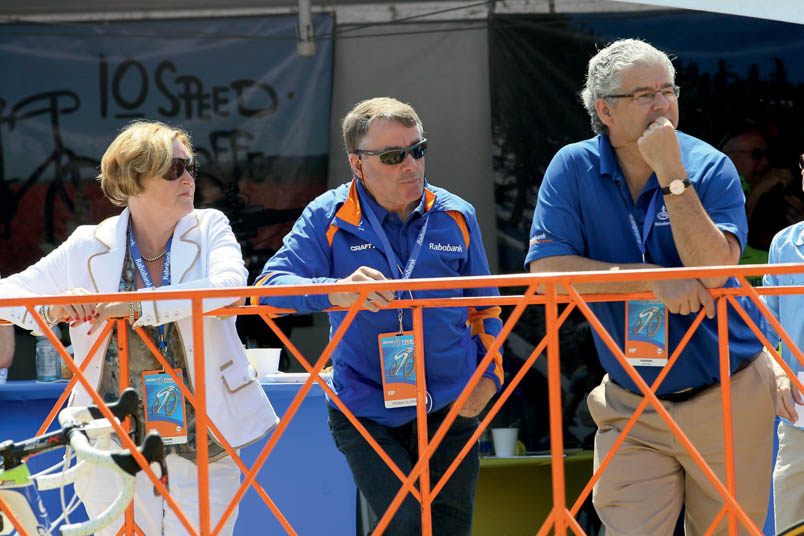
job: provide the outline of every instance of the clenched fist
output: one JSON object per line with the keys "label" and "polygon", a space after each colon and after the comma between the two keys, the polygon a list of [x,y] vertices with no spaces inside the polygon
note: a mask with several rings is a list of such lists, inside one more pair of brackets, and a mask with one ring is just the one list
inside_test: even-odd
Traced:
{"label": "clenched fist", "polygon": [[680,147],[676,131],[670,120],[662,116],[652,122],[637,141],[638,148],[643,159],[656,174],[661,186],[665,186],[673,179],[687,177],[681,160]]}

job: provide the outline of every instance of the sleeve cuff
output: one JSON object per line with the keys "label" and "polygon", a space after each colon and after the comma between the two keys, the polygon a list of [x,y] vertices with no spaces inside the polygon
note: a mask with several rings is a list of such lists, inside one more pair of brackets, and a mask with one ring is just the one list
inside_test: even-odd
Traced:
{"label": "sleeve cuff", "polygon": [[482,376],[487,377],[493,380],[496,386],[498,394],[501,391],[502,384],[498,375],[494,371],[496,364],[493,360],[491,364],[487,369]]}

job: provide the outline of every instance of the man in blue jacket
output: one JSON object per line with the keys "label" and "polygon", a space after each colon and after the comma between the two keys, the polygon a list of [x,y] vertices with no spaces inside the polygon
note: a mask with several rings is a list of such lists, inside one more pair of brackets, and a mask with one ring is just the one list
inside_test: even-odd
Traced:
{"label": "man in blue jacket", "polygon": [[[390,279],[471,276],[490,274],[474,209],[468,202],[425,181],[425,154],[427,147],[422,124],[412,107],[393,98],[375,98],[358,103],[343,120],[343,133],[353,180],[323,194],[308,205],[274,257],[267,262],[255,286],[320,283],[380,281]],[[412,357],[413,342],[411,310],[386,307],[394,299],[497,296],[497,289],[453,289],[411,292],[371,292],[357,316],[333,354],[333,389],[404,473],[409,473],[418,458],[415,381]],[[429,436],[434,434],[501,328],[499,307],[424,308],[423,315]],[[332,403],[329,404],[330,427],[336,444],[348,461],[357,485],[378,515],[382,516],[402,484],[346,418]],[[432,504],[433,535],[471,535],[474,496],[480,463],[476,443]],[[502,384],[501,355],[496,355],[429,463],[431,484],[437,482],[475,431],[478,414]],[[353,305],[359,294],[347,292],[293,297],[260,298],[260,303],[304,313]],[[385,534],[420,534],[420,504],[408,494]],[[347,312],[329,312],[331,334],[336,331]]]}
{"label": "man in blue jacket", "polygon": [[[743,196],[737,171],[727,157],[704,142],[677,131],[679,87],[675,85],[675,70],[667,55],[642,41],[627,39],[610,44],[590,60],[586,83],[581,95],[597,137],[563,147],[548,166],[538,196],[525,264],[534,272],[544,272],[736,265],[748,235]],[[725,483],[724,449],[716,310],[708,288],[737,285],[733,278],[703,278],[579,284],[577,290],[584,293],[622,293],[651,291],[657,299],[591,303],[591,308],[647,384],[652,384],[702,308],[707,314],[655,394],[718,477]],[[720,513],[724,500],[652,406],[647,407],[605,469],[593,492],[593,501],[608,535],[672,535],[682,504],[686,505],[686,534],[704,534]],[[779,397],[790,397],[789,388],[753,333],[732,308],[728,312],[728,326],[737,500],[759,527],[764,523],[769,495],[774,412],[787,412]],[[595,440],[595,468],[607,455],[644,396],[600,337],[595,333],[596,348],[607,375],[588,397],[588,406],[598,428]],[[759,313],[747,297],[737,298],[756,323]],[[727,532],[727,520],[723,519],[714,534]]]}

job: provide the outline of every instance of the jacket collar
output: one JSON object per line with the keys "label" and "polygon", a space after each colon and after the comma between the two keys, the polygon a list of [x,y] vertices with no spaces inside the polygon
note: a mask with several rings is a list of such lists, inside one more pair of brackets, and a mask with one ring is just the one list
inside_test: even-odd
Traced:
{"label": "jacket collar", "polygon": [[[346,200],[337,211],[335,215],[335,223],[340,227],[351,231],[359,235],[365,233],[370,233],[373,237],[373,233],[367,219],[363,217],[363,210],[361,204],[360,196],[358,192],[358,179],[354,178],[351,182]],[[422,214],[433,208],[436,200],[436,196],[434,192],[429,189],[425,179],[424,188],[423,199],[414,211]]]}
{"label": "jacket collar", "polygon": [[[95,292],[117,292],[126,251],[126,235],[130,217],[128,206],[119,216],[109,218],[96,226],[93,236],[95,240],[94,251],[89,254],[87,263],[90,276]],[[171,284],[176,284],[183,281],[187,273],[198,260],[200,253],[201,234],[199,229],[200,223],[195,210],[181,219],[174,230],[171,248]]]}

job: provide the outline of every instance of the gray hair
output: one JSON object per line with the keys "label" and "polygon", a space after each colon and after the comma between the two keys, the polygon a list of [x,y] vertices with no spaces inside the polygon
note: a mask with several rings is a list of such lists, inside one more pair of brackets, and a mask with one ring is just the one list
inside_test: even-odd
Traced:
{"label": "gray hair", "polygon": [[[635,39],[624,39],[613,42],[598,52],[589,62],[585,84],[580,94],[581,99],[590,117],[593,131],[598,134],[608,134],[608,128],[600,119],[595,108],[596,100],[616,92],[620,87],[622,72],[627,68],[636,64],[647,65],[660,65],[666,67],[673,83],[675,79],[675,69],[669,56],[646,42]],[[607,100],[613,104],[613,99]]]}

